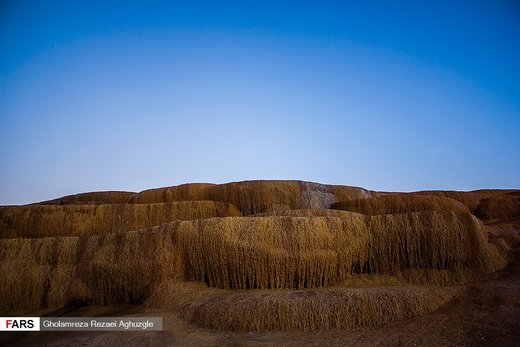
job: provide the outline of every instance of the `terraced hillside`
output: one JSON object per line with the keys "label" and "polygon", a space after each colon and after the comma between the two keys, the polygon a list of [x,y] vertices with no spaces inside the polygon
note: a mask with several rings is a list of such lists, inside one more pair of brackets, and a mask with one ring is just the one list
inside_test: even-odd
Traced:
{"label": "terraced hillside", "polygon": [[515,272],[516,251],[519,243],[520,190],[492,190],[465,192],[434,191],[410,193],[375,192],[355,187],[326,185],[299,181],[248,181],[223,184],[188,184],[139,192],[96,192],[73,195],[30,205],[0,207],[0,311],[4,314],[30,314],[97,307],[137,307],[170,315],[190,329],[243,332],[294,331],[304,332],[349,331],[362,327],[375,326],[432,313],[464,297],[470,283],[496,280]]}

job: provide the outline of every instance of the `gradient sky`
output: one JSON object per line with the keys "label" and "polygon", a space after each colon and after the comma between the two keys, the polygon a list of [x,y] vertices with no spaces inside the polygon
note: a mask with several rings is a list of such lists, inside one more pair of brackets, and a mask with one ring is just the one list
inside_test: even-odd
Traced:
{"label": "gradient sky", "polygon": [[301,179],[325,183],[355,185],[378,190],[404,191],[430,189],[520,188],[520,3],[516,1],[384,1],[293,2],[199,1],[0,1],[0,204],[21,204],[87,191],[110,190],[140,190],[189,182],[225,182],[250,179]]}

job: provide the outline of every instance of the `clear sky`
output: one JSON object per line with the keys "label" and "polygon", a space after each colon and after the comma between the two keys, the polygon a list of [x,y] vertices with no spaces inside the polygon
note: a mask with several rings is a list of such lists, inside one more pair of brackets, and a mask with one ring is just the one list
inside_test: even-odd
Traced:
{"label": "clear sky", "polygon": [[87,191],[110,190],[138,190],[191,182],[225,182],[250,179],[297,179],[336,184],[356,185],[378,190],[404,191],[430,189],[520,188],[520,3],[516,1],[308,1],[219,1],[40,1],[0,0],[0,204],[21,204]]}

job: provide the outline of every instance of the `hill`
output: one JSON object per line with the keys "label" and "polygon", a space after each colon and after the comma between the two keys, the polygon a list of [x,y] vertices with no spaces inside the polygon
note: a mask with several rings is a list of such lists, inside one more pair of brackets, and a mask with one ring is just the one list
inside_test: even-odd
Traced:
{"label": "hill", "polygon": [[138,307],[167,310],[186,324],[216,331],[258,332],[271,331],[325,331],[373,326],[432,313],[462,298],[473,283],[499,280],[511,275],[515,276],[519,243],[520,190],[485,190],[469,192],[450,192],[436,191],[405,193],[378,192],[356,187],[329,185],[299,181],[246,181],[224,184],[191,184],[147,190],[142,192],[94,192],[73,195],[23,206],[0,206],[0,312],[4,314],[33,314],[50,310],[77,310],[88,307]]}

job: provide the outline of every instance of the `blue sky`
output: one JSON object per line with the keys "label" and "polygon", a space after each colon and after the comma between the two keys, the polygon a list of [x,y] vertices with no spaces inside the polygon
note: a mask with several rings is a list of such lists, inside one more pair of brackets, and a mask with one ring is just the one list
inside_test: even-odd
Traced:
{"label": "blue sky", "polygon": [[0,1],[0,204],[21,204],[86,191],[111,190],[138,190],[190,182],[225,182],[250,179],[298,179],[337,184],[355,185],[378,190],[406,191],[428,189],[520,188],[520,5],[517,1],[420,2],[390,1],[293,2],[101,1],[4,1]]}

